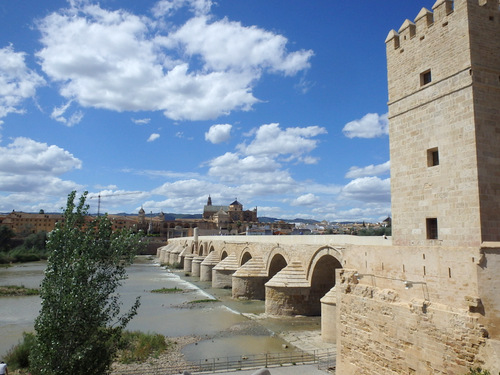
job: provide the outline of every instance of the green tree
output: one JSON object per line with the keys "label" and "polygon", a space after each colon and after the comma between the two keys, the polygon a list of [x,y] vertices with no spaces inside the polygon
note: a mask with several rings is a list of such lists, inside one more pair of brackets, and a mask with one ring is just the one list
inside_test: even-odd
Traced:
{"label": "green tree", "polygon": [[15,235],[13,231],[8,227],[5,225],[0,225],[0,251],[7,251],[10,249],[11,245],[11,240]]}
{"label": "green tree", "polygon": [[126,277],[126,266],[130,264],[141,245],[140,234],[135,234],[129,231],[113,232],[110,220],[106,215],[90,220],[88,214],[88,205],[85,204],[87,193],[83,194],[75,205],[76,191],[69,194],[62,224],[58,223],[48,237],[47,246],[50,255],[40,291],[42,306],[39,316],[35,319],[36,343],[30,355],[30,366],[33,373],[38,374],[63,375],[104,374],[108,373],[117,350],[122,331],[137,312],[140,302],[138,297],[129,311],[121,315],[119,296],[116,291]]}
{"label": "green tree", "polygon": [[44,231],[40,231],[37,233],[31,234],[26,237],[23,245],[26,250],[36,251],[37,252],[44,251],[46,247],[47,234],[48,233]]}

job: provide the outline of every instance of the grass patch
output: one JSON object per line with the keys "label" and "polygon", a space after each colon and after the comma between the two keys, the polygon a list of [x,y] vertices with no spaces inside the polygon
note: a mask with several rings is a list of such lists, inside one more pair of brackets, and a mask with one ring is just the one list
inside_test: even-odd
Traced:
{"label": "grass patch", "polygon": [[164,288],[151,290],[151,293],[158,293],[165,294],[174,293],[178,293],[183,292],[183,289],[181,289],[176,287],[174,288]]}
{"label": "grass patch", "polygon": [[0,296],[27,296],[38,295],[40,290],[31,288],[26,288],[23,286],[0,286]]}
{"label": "grass patch", "polygon": [[122,342],[121,340],[118,360],[122,363],[126,364],[135,363],[140,363],[144,362],[151,357],[156,358],[163,352],[174,344],[166,339],[165,336],[160,334],[146,333],[136,331],[132,332],[126,331],[122,335]]}
{"label": "grass patch", "polygon": [[217,299],[199,299],[201,300],[197,300],[186,302],[189,304],[195,304],[206,303],[210,303],[219,302],[219,300]]}

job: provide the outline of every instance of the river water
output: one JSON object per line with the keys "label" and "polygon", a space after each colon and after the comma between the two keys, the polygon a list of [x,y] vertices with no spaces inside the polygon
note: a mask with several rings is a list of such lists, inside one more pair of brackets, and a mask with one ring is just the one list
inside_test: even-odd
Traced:
{"label": "river water", "polygon": [[[319,318],[269,318],[264,316],[264,301],[240,301],[231,299],[231,290],[212,289],[210,282],[200,282],[198,278],[185,276],[181,271],[172,272],[160,266],[154,259],[147,257],[138,257],[135,263],[128,268],[128,278],[119,290],[123,304],[123,312],[131,306],[137,296],[141,296],[141,305],[137,314],[128,325],[126,329],[161,333],[168,337],[196,335],[203,339],[198,343],[187,346],[183,351],[188,361],[214,357],[266,353],[274,353],[284,351],[284,341],[275,334],[284,331],[319,329]],[[23,332],[33,331],[33,323],[40,309],[40,299],[37,295],[24,297],[0,297],[0,358],[21,339]],[[43,278],[44,262],[33,262],[0,269],[0,285],[20,285],[37,288]],[[150,293],[155,289],[176,287],[182,289],[183,293],[165,294]],[[188,302],[216,297],[221,302],[211,303],[187,304]],[[250,319],[246,316],[251,316],[258,319]]]}

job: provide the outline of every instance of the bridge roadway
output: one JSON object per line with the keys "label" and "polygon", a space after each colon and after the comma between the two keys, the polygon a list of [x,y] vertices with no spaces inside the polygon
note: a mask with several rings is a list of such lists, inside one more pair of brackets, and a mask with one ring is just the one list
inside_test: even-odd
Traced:
{"label": "bridge roadway", "polygon": [[384,248],[392,244],[391,238],[338,235],[256,236],[199,236],[195,232],[195,237],[188,237],[169,239],[167,245],[159,248],[156,253],[161,263],[179,267],[204,281],[211,281],[214,288],[231,288],[233,298],[265,300],[266,313],[270,315],[298,315],[315,316],[322,315],[322,339],[327,342],[335,342],[335,319],[336,297],[333,289],[336,283],[336,270],[343,268],[361,270],[369,249]]}

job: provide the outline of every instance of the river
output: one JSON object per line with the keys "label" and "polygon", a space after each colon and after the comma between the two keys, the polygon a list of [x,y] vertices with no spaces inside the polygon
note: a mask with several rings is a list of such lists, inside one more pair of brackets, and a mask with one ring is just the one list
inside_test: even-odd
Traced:
{"label": "river", "polygon": [[[273,318],[263,317],[264,309],[264,301],[240,301],[231,299],[231,290],[212,289],[210,282],[200,282],[198,278],[185,276],[181,271],[170,272],[150,257],[138,257],[135,263],[128,268],[128,276],[119,291],[123,305],[123,311],[131,306],[137,295],[141,297],[141,305],[137,314],[128,325],[127,329],[148,332],[157,332],[169,337],[196,335],[202,337],[202,342],[185,347],[183,351],[187,360],[195,360],[216,357],[222,354],[226,356],[278,352],[283,351],[285,342],[276,334],[282,331],[319,329],[319,318]],[[40,298],[36,296],[24,297],[0,297],[0,358],[21,339],[23,331],[33,331],[33,323],[40,308]],[[43,277],[44,261],[17,265],[7,268],[0,268],[0,285],[20,285],[37,288]],[[165,294],[150,293],[155,289],[176,287],[182,289],[183,293]],[[197,304],[189,308],[186,302],[203,299],[212,298],[212,296],[222,302]],[[257,317],[251,320],[246,316]]]}

